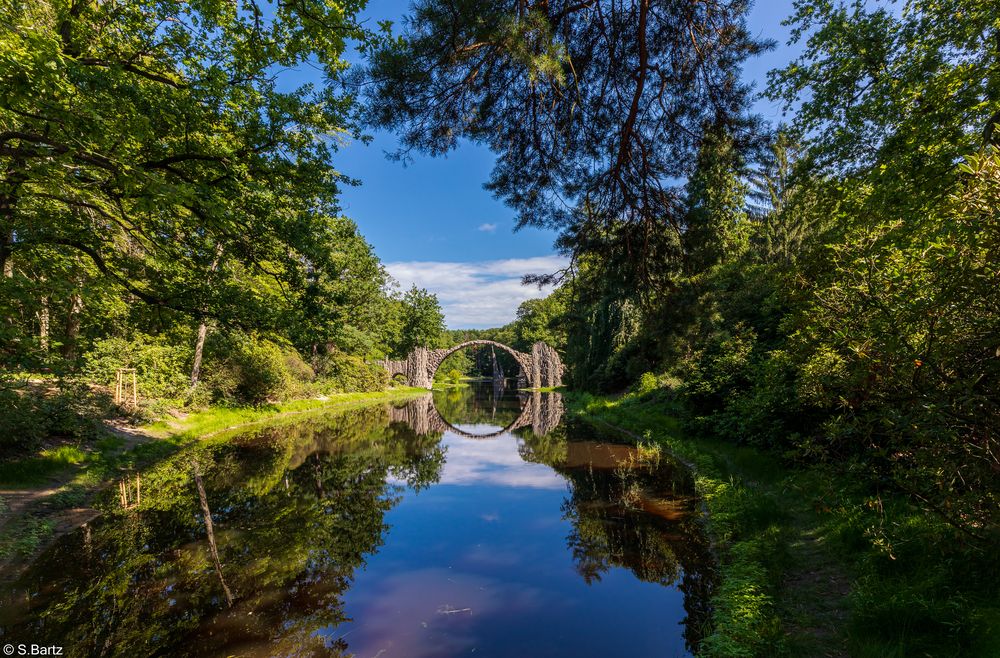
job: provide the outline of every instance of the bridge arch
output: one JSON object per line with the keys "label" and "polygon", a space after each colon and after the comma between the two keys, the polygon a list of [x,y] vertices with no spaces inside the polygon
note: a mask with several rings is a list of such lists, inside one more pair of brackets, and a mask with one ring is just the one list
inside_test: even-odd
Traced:
{"label": "bridge arch", "polygon": [[470,340],[448,348],[433,351],[433,356],[429,356],[428,363],[430,377],[432,382],[436,373],[446,358],[461,350],[469,347],[488,346],[494,347],[505,351],[513,357],[517,363],[522,373],[526,373],[530,368],[530,358],[524,358],[529,356],[514,349],[502,343],[496,341],[483,339],[478,339],[474,340]]}
{"label": "bridge arch", "polygon": [[536,342],[532,347],[531,354],[518,351],[500,342],[486,339],[477,339],[463,342],[457,345],[441,349],[415,348],[405,359],[397,360],[385,359],[382,364],[392,378],[398,375],[404,375],[409,386],[432,389],[434,374],[446,357],[457,351],[472,346],[490,345],[506,351],[515,359],[521,371],[519,378],[530,388],[536,388],[560,386],[564,369],[557,352],[550,346],[543,342]]}

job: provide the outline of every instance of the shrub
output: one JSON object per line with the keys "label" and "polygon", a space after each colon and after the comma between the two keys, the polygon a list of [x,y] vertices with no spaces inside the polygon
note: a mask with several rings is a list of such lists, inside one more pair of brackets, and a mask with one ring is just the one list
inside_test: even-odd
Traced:
{"label": "shrub", "polygon": [[364,392],[384,390],[388,384],[389,378],[388,373],[380,366],[369,364],[359,357],[346,354],[339,351],[332,351],[319,357],[315,364],[315,370],[322,383],[322,390],[329,392]]}
{"label": "shrub", "polygon": [[295,379],[292,373],[293,367],[297,375],[303,376],[308,367],[294,351],[280,346],[269,340],[244,333],[217,334],[207,343],[203,382],[214,400],[240,403],[259,404],[280,399],[286,395]]}
{"label": "shrub", "polygon": [[236,389],[236,394],[241,401],[257,404],[280,398],[287,390],[290,378],[283,353],[277,345],[268,341],[251,339],[242,342],[234,357],[239,371],[239,379]]}
{"label": "shrub", "polygon": [[645,372],[640,377],[634,388],[634,392],[640,395],[650,393],[660,387],[659,381],[656,375],[651,372]]}
{"label": "shrub", "polygon": [[115,337],[98,340],[84,356],[83,374],[91,381],[106,386],[114,386],[117,370],[121,368],[135,368],[139,396],[145,398],[182,398],[189,384],[188,368],[191,358],[190,347],[170,344],[163,338],[138,333],[130,339]]}
{"label": "shrub", "polygon": [[82,383],[68,380],[56,380],[54,388],[44,388],[34,385],[18,385],[8,380],[0,379],[0,454],[13,454],[26,452],[36,448],[41,439],[56,437],[75,439],[90,439],[100,434],[99,419],[109,415],[111,406],[107,396],[95,392]]}

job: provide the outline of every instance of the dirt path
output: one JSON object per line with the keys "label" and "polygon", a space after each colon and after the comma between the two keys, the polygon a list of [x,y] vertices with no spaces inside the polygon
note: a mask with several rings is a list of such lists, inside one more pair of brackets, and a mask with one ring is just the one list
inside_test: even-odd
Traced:
{"label": "dirt path", "polygon": [[[33,486],[0,488],[0,551],[0,578],[10,579],[60,536],[73,531],[98,517],[101,512],[89,505],[95,496],[114,482],[108,481],[95,485],[80,485],[74,488],[74,482],[83,470],[78,467],[67,466],[65,470],[46,479],[44,483]],[[104,421],[106,432],[122,439],[123,443],[112,455],[119,455],[141,444],[156,439],[142,429],[130,427],[120,422]]]}
{"label": "dirt path", "polygon": [[786,571],[778,606],[779,614],[794,655],[805,655],[829,658],[846,658],[849,654],[844,630],[850,617],[849,602],[851,580],[843,565],[833,557],[822,533],[816,527],[809,527],[811,519],[805,514],[796,511],[793,515],[793,525],[803,528],[798,538],[791,541],[789,547],[791,566]]}

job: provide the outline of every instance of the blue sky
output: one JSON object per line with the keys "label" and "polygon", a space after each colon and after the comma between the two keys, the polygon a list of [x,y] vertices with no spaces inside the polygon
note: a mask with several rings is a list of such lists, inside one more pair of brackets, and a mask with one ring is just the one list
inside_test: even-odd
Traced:
{"label": "blue sky", "polygon": [[[493,167],[494,157],[486,148],[466,143],[446,157],[434,158],[418,155],[407,165],[386,159],[385,152],[396,149],[396,141],[391,134],[376,134],[371,144],[352,143],[342,148],[335,158],[339,171],[362,181],[362,186],[345,189],[341,197],[345,214],[354,220],[403,290],[413,283],[439,295],[449,328],[479,328],[500,326],[512,320],[519,302],[548,292],[519,285],[522,274],[556,270],[562,262],[551,248],[555,235],[549,231],[529,228],[513,233],[513,212],[482,187]],[[787,63],[799,50],[785,46],[788,30],[779,23],[791,13],[791,0],[758,0],[748,20],[752,31],[760,37],[778,40],[778,48],[746,65],[745,78],[755,82],[758,90],[765,86],[767,70]],[[371,21],[390,19],[398,26],[410,0],[373,0],[364,16]],[[758,112],[773,123],[781,119],[780,109],[762,99],[755,104]]]}

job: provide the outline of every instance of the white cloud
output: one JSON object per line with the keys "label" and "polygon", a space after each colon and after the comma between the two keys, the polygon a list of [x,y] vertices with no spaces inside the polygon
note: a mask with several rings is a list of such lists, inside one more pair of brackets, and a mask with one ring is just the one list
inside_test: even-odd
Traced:
{"label": "white cloud", "polygon": [[488,232],[491,233],[496,231],[497,227],[496,223],[484,223],[479,226],[477,230],[484,232]]}
{"label": "white cloud", "polygon": [[452,328],[486,328],[503,326],[513,320],[519,304],[528,299],[544,297],[551,292],[551,287],[539,290],[537,286],[523,286],[520,279],[527,274],[552,273],[567,266],[567,258],[552,255],[538,257],[509,259],[466,263],[456,262],[414,261],[387,263],[386,268],[404,290],[414,285],[436,294],[444,311],[447,325]]}

